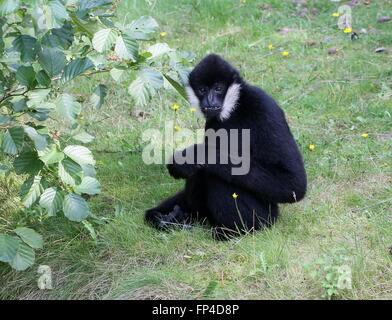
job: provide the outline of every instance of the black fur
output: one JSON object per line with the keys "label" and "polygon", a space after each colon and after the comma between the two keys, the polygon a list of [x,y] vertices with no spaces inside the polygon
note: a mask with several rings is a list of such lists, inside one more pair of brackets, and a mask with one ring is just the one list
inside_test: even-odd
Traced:
{"label": "black fur", "polygon": [[[218,239],[223,240],[239,233],[259,229],[264,226],[271,226],[278,217],[278,203],[291,203],[301,200],[305,195],[307,183],[303,160],[285,119],[284,113],[274,100],[262,90],[243,81],[238,72],[229,64],[217,55],[209,55],[202,60],[189,75],[189,84],[198,96],[197,88],[202,85],[211,85],[216,82],[222,82],[226,85],[225,90],[233,83],[239,83],[241,88],[238,104],[229,118],[223,121],[217,117],[207,118],[205,129],[250,129],[251,143],[251,151],[250,172],[245,175],[231,175],[232,164],[168,164],[169,172],[174,178],[186,178],[185,189],[154,208],[147,211],[145,217],[148,222],[159,229],[165,229],[170,225],[187,223],[196,219],[205,220],[215,227],[213,235]],[[239,195],[235,202],[233,192]]]}

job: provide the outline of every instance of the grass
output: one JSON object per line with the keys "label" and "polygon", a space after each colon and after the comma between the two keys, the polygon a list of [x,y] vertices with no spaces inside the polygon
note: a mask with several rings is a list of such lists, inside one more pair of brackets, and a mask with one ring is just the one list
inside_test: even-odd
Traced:
{"label": "grass", "polygon": [[[160,233],[143,224],[143,212],[182,188],[183,183],[170,178],[163,165],[145,165],[141,158],[141,132],[148,128],[163,128],[165,121],[173,119],[172,104],[181,104],[177,119],[180,126],[194,129],[202,126],[202,120],[196,121],[184,103],[173,93],[161,93],[146,110],[150,113],[144,121],[138,121],[129,114],[134,107],[128,96],[118,95],[113,86],[102,113],[96,113],[86,107],[85,117],[97,139],[91,145],[99,164],[98,174],[104,190],[101,196],[91,199],[92,211],[102,219],[91,221],[99,234],[95,241],[83,227],[58,217],[36,224],[35,228],[47,235],[45,249],[39,252],[36,265],[24,272],[15,272],[5,265],[0,266],[0,299],[231,299],[321,299],[329,296],[325,270],[317,265],[320,258],[327,258],[321,267],[337,267],[334,250],[338,249],[345,264],[351,268],[353,288],[340,290],[331,298],[346,299],[392,299],[392,257],[388,249],[392,245],[391,208],[392,191],[391,162],[392,113],[391,52],[375,53],[374,48],[392,46],[391,22],[377,24],[377,18],[391,13],[391,4],[386,1],[376,1],[353,8],[353,29],[358,32],[362,28],[368,30],[355,41],[334,26],[337,18],[332,17],[339,4],[328,1],[308,1],[308,8],[318,8],[319,15],[300,16],[291,1],[249,1],[243,6],[240,1],[215,1],[175,0],[145,2],[137,0],[120,2],[119,18],[127,21],[142,15],[150,15],[157,19],[171,47],[196,53],[198,59],[211,52],[220,53],[236,66],[247,81],[263,88],[277,100],[285,111],[293,133],[303,154],[309,180],[308,196],[298,204],[281,206],[281,218],[273,228],[224,243],[213,242],[208,228],[199,226],[189,231],[179,230],[168,233]],[[47,264],[52,268],[54,290],[41,291],[36,287],[38,264]],[[73,93],[89,93],[89,82],[70,88]],[[337,54],[329,55],[327,50],[332,47],[340,48]],[[12,195],[12,188],[3,183],[0,187]],[[278,28],[289,28],[289,33],[281,35]],[[272,9],[262,10],[260,4],[270,4]],[[283,57],[281,51],[289,51],[289,56]],[[314,151],[309,150],[309,144],[315,145]]]}

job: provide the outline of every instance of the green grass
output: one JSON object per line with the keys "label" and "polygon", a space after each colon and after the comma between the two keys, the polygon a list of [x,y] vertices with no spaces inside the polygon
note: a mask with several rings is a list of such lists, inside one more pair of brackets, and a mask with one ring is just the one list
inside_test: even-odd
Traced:
{"label": "green grass", "polygon": [[[340,290],[335,299],[392,299],[392,257],[387,250],[392,244],[391,183],[392,87],[391,53],[373,53],[375,48],[392,46],[391,22],[377,23],[377,17],[391,14],[391,3],[376,1],[353,8],[354,31],[364,28],[368,31],[355,41],[334,26],[336,19],[330,15],[337,10],[339,4],[328,1],[308,1],[308,8],[317,8],[321,14],[302,17],[294,14],[299,10],[289,1],[248,1],[246,5],[240,5],[241,1],[214,1],[166,0],[153,2],[152,8],[143,1],[122,1],[119,7],[119,18],[128,21],[145,14],[155,17],[167,35],[165,40],[174,48],[195,52],[199,58],[211,52],[220,53],[236,66],[248,82],[263,88],[277,100],[285,111],[293,133],[303,154],[309,179],[308,196],[298,204],[281,206],[281,218],[273,228],[224,243],[213,242],[208,228],[199,226],[189,231],[179,230],[168,233],[160,233],[143,224],[143,212],[182,188],[183,183],[170,178],[163,165],[145,165],[141,158],[141,132],[148,128],[163,128],[164,122],[173,118],[172,103],[181,104],[177,121],[182,128],[202,128],[202,120],[197,121],[180,98],[172,93],[162,93],[145,109],[150,113],[144,121],[138,121],[128,113],[134,108],[129,96],[119,95],[109,79],[103,78],[112,88],[105,107],[100,114],[86,107],[85,117],[97,139],[92,145],[99,164],[98,173],[104,192],[90,201],[95,214],[101,217],[101,226],[92,221],[98,233],[98,240],[93,240],[85,229],[60,217],[36,223],[35,228],[46,235],[46,247],[38,253],[37,264],[24,272],[15,272],[5,265],[0,266],[0,298],[37,299],[200,299],[204,298],[237,299],[322,299],[326,291],[323,270],[313,279],[310,274],[316,267],[305,267],[326,256],[333,259],[333,249],[341,249],[342,256],[352,272],[352,289]],[[52,268],[54,290],[40,291],[36,286],[38,264],[47,264]],[[74,93],[87,93],[91,86],[88,82],[71,88]],[[216,288],[205,296],[205,291],[212,281],[218,282]],[[341,49],[334,55],[328,55],[327,50],[330,46]],[[280,35],[277,30],[284,27],[291,29],[286,35]],[[122,215],[114,216],[115,207],[123,207]],[[272,5],[271,10],[260,10],[260,4]],[[280,55],[283,49],[291,52],[287,58]],[[314,152],[307,149],[310,144],[316,145]],[[314,45],[306,46],[308,41],[315,41]],[[275,50],[267,49],[271,43]]]}

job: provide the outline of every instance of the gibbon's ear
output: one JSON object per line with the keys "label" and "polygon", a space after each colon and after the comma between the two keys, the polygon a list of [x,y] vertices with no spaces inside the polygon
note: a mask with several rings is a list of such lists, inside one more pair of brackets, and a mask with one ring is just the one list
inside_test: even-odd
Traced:
{"label": "gibbon's ear", "polygon": [[200,107],[200,102],[193,89],[192,88],[189,83],[188,84],[185,88],[188,98],[188,100],[191,106],[196,109],[197,113],[202,116],[203,116],[203,114]]}
{"label": "gibbon's ear", "polygon": [[221,113],[220,113],[219,117],[221,121],[227,120],[235,109],[238,103],[239,98],[240,96],[241,84],[239,83],[233,82],[229,87],[226,93]]}

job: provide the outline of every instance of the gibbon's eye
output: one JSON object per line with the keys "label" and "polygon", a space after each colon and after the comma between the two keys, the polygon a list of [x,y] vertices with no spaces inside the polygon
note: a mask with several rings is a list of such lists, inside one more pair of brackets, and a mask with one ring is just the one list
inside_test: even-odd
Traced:
{"label": "gibbon's eye", "polygon": [[215,90],[217,92],[222,92],[223,90],[223,88],[221,87],[216,87]]}
{"label": "gibbon's eye", "polygon": [[202,94],[204,94],[206,91],[206,89],[204,88],[199,88],[199,92]]}

